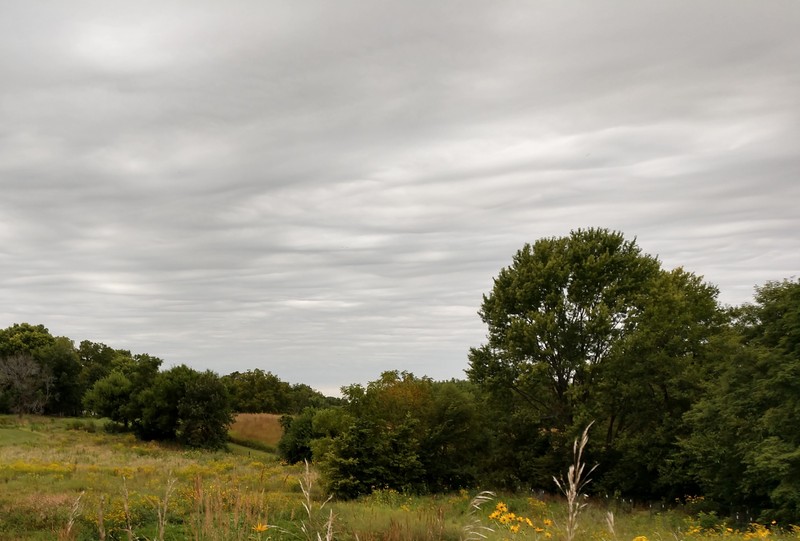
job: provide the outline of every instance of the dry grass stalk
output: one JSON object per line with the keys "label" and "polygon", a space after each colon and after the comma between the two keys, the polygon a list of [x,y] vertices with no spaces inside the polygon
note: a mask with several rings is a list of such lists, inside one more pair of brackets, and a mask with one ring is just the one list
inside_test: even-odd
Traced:
{"label": "dry grass stalk", "polygon": [[123,483],[122,493],[123,497],[123,506],[126,525],[125,531],[127,535],[128,541],[132,541],[134,539],[129,506],[129,493],[127,488],[127,484],[125,476],[122,477]]}
{"label": "dry grass stalk", "polygon": [[72,531],[75,521],[80,513],[80,502],[86,491],[82,491],[71,506],[69,518],[67,524],[62,530],[58,532],[58,541],[67,541],[72,540],[74,536]]}
{"label": "dry grass stalk", "polygon": [[[324,541],[333,541],[333,533],[334,515],[332,510],[330,510],[328,519],[324,525],[325,529],[325,536]],[[318,531],[317,534],[317,541],[323,541],[323,539]]]}
{"label": "dry grass stalk", "polygon": [[577,529],[579,512],[587,505],[579,499],[587,497],[583,492],[584,488],[590,481],[589,476],[597,466],[592,467],[589,471],[585,472],[585,464],[583,460],[583,452],[588,442],[588,433],[593,421],[585,429],[581,437],[575,440],[573,446],[573,464],[569,467],[566,480],[553,477],[556,484],[567,499],[568,512],[565,528],[565,535],[566,541],[573,541]]}
{"label": "dry grass stalk", "polygon": [[99,500],[98,511],[98,525],[99,541],[105,541],[106,537],[106,533],[104,519],[104,511],[105,495],[101,495]]}
{"label": "dry grass stalk", "polygon": [[170,475],[168,479],[164,497],[162,501],[157,507],[158,525],[158,541],[164,541],[164,538],[167,520],[167,513],[169,500],[171,495],[174,490],[176,482],[176,479]]}
{"label": "dry grass stalk", "polygon": [[203,501],[204,495],[201,477],[197,475],[194,479],[193,495],[192,493],[193,508],[192,519],[190,523],[194,541],[199,541],[200,539],[202,529],[200,519],[203,509]]}

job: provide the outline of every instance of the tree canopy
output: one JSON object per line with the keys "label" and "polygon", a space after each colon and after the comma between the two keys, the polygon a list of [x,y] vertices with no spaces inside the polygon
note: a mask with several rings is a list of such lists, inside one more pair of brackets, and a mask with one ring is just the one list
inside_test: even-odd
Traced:
{"label": "tree canopy", "polygon": [[510,266],[500,271],[479,312],[488,329],[488,343],[470,350],[468,377],[506,404],[506,415],[515,426],[506,436],[516,450],[515,461],[529,463],[529,471],[515,472],[510,484],[522,481],[548,487],[552,468],[559,466],[566,445],[592,420],[602,433],[591,452],[603,463],[597,485],[615,488],[643,497],[654,497],[661,488],[657,469],[672,452],[683,414],[690,406],[699,387],[693,380],[697,364],[704,362],[707,342],[721,324],[716,288],[682,269],[663,271],[657,258],[643,253],[634,240],[626,240],[621,233],[602,229],[575,230],[567,237],[542,239],[517,251]]}

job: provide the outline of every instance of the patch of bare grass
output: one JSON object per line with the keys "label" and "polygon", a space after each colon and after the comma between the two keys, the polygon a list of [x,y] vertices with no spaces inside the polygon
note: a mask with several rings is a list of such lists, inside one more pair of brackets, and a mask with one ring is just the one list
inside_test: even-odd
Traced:
{"label": "patch of bare grass", "polygon": [[271,446],[276,446],[283,435],[283,429],[280,424],[281,415],[262,413],[244,413],[236,415],[235,423],[230,427],[230,435],[237,440],[246,440],[259,442]]}

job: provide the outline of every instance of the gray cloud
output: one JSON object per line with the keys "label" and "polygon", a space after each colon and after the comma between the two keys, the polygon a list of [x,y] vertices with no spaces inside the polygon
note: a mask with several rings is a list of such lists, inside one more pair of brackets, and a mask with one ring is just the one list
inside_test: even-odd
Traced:
{"label": "gray cloud", "polygon": [[0,321],[45,323],[55,334],[100,341],[223,373],[258,367],[329,392],[395,368],[440,378],[461,377],[468,348],[483,341],[484,330],[475,312],[497,273],[524,243],[589,225],[622,230],[670,268],[681,265],[720,287],[722,302],[737,304],[750,300],[754,285],[798,274],[800,94],[800,7],[794,2],[735,4],[716,1],[654,5],[629,2],[590,4],[310,2],[300,5],[271,2],[7,2],[0,6],[0,259]]}

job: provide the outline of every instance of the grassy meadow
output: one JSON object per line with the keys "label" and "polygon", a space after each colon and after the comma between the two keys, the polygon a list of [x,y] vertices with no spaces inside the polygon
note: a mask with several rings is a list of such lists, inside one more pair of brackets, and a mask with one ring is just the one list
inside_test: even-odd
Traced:
{"label": "grassy meadow", "polygon": [[[165,540],[334,539],[368,541],[386,540],[533,539],[566,539],[567,509],[562,499],[545,495],[489,495],[476,499],[477,492],[422,497],[410,496],[391,491],[378,491],[355,502],[326,502],[312,468],[283,465],[271,450],[281,435],[277,416],[240,415],[231,430],[234,440],[252,445],[231,444],[228,452],[192,451],[169,445],[136,441],[131,435],[105,433],[102,421],[76,419],[0,416],[0,540]],[[590,500],[579,516],[574,539],[598,541],[637,541],[711,539],[800,539],[800,528],[777,525],[754,525],[736,529],[717,522],[713,516],[686,513],[697,501],[675,510],[635,508],[624,502]]]}

